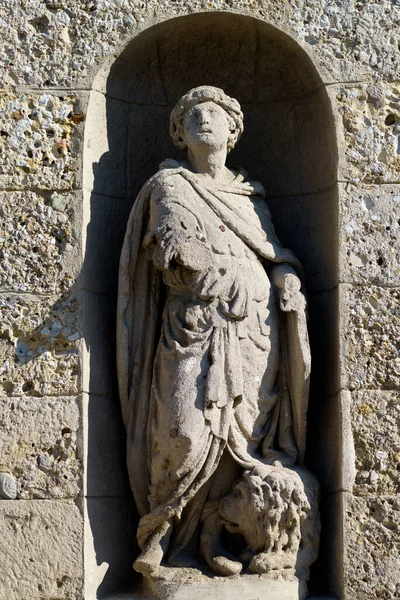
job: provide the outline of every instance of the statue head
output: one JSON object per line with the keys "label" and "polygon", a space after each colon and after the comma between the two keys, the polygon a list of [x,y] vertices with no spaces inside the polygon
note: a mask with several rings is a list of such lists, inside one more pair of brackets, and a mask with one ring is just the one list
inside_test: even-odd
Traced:
{"label": "statue head", "polygon": [[204,103],[208,107],[213,104],[220,108],[215,112],[222,111],[226,119],[227,131],[227,150],[228,152],[233,148],[243,132],[243,114],[237,100],[226,95],[222,89],[211,86],[200,86],[191,90],[186,94],[180,98],[171,113],[170,122],[170,133],[175,145],[184,150],[188,146],[185,140],[186,136],[187,120],[193,108]]}

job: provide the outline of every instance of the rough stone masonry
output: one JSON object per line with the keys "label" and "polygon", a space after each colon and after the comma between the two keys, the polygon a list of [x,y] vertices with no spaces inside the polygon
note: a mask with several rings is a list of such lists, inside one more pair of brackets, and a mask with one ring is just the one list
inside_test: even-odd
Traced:
{"label": "rough stone masonry", "polygon": [[[98,209],[105,215],[104,245],[112,240],[115,193],[98,194],[96,206],[86,197],[91,191],[84,161],[85,152],[107,152],[84,132],[89,119],[100,131],[105,112],[90,113],[89,107],[104,100],[108,73],[124,49],[141,32],[169,20],[198,13],[243,15],[270,24],[290,37],[310,59],[331,102],[339,161],[334,183],[338,191],[338,219],[331,224],[338,229],[338,246],[328,250],[338,258],[338,275],[331,287],[340,301],[325,318],[337,326],[338,359],[330,366],[338,375],[337,389],[329,389],[327,404],[333,433],[323,441],[334,460],[337,478],[326,468],[325,530],[337,532],[327,543],[335,547],[328,561],[332,580],[325,589],[346,600],[400,599],[400,351],[400,0],[236,0],[149,0],[139,2],[135,0],[10,0],[0,3],[1,42],[0,143],[0,307],[0,516],[0,600],[90,600],[118,590],[123,574],[102,549],[100,537],[116,547],[125,529],[116,516],[130,513],[125,503],[127,482],[113,439],[122,445],[117,400],[112,397],[114,332],[112,295],[97,287],[88,258],[101,247],[87,249],[90,215]],[[321,297],[330,291],[325,288],[310,298],[310,316]],[[114,568],[115,576],[106,591],[103,583]],[[120,564],[132,557],[121,548]],[[117,103],[121,116],[129,105],[121,101]],[[155,110],[163,112],[163,102],[154,101]],[[157,59],[154,55],[150,65],[157,70]],[[142,184],[150,173],[137,176]],[[127,130],[116,127],[115,136]],[[101,339],[104,345],[88,342]],[[94,552],[91,535],[97,540]]]}

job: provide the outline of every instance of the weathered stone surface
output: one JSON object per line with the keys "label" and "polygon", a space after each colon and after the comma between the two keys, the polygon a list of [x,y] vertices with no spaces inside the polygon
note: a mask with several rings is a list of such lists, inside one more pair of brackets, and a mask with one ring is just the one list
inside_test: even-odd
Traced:
{"label": "weathered stone surface", "polygon": [[[99,1],[86,3],[75,2],[68,4],[68,9],[54,2],[45,3],[14,0],[3,6],[0,14],[1,22],[6,24],[2,58],[5,63],[1,73],[6,85],[10,86],[16,85],[73,86],[85,80],[87,75],[97,71],[104,60],[111,55],[121,43],[128,40],[136,28],[141,28],[144,21],[154,23],[155,9],[160,20],[186,13],[221,10],[232,10],[232,3],[228,0],[196,0],[189,2],[182,0],[161,0],[156,6],[154,2],[133,2],[126,0]],[[246,0],[240,0],[235,7],[252,13],[256,16],[270,16],[273,20],[282,21],[290,8],[278,9],[271,0],[259,0],[253,4]]]}
{"label": "weathered stone surface", "polygon": [[365,498],[356,497],[349,494],[344,494],[344,573],[345,598],[353,600],[390,600],[400,597],[400,555],[398,543],[400,532],[400,505],[398,496],[375,497],[371,495]]}
{"label": "weathered stone surface", "polygon": [[90,497],[104,497],[129,496],[130,492],[128,482],[126,466],[126,443],[118,397],[97,396],[84,394],[86,420],[88,427],[86,437],[87,458],[86,467],[86,495]]}
{"label": "weathered stone surface", "polygon": [[18,396],[75,395],[78,390],[79,361],[78,352],[79,345],[78,314],[77,300],[73,294],[68,296],[40,298],[28,295],[0,294],[0,389],[2,395]]}
{"label": "weathered stone surface", "polygon": [[337,92],[338,110],[342,117],[346,147],[342,178],[355,184],[366,184],[400,182],[400,161],[399,144],[400,122],[399,106],[400,98],[400,85],[396,83],[391,84],[381,82],[375,86],[365,84],[354,87],[341,86]]}
{"label": "weathered stone surface", "polygon": [[[326,90],[321,88],[312,94],[293,99],[294,110],[296,117],[296,136],[298,136],[299,150],[299,173],[301,185],[300,192],[307,193],[321,191],[333,186],[337,180],[337,150],[332,117],[330,108],[327,108],[328,99]],[[286,153],[293,143],[292,139],[289,145],[284,146]],[[270,146],[269,151],[270,155],[274,155]],[[277,145],[282,144],[277,139]],[[279,133],[279,128],[275,129]],[[281,172],[285,172],[284,168]]]}
{"label": "weathered stone surface", "polygon": [[378,78],[384,76],[390,79],[398,80],[399,64],[398,44],[399,40],[400,7],[396,0],[383,0],[379,2],[359,2],[352,0],[332,3],[319,0],[311,0],[301,5],[295,0],[289,0],[290,8],[289,27],[298,37],[314,50],[321,64],[333,78],[339,81],[352,81],[370,77]]}
{"label": "weathered stone surface", "polygon": [[[295,195],[301,189],[300,156],[299,140],[296,134],[297,129],[296,114],[291,100],[268,104],[268,108],[261,104],[243,107],[246,114],[246,126],[240,143],[228,159],[229,163],[235,165],[242,164],[247,169],[252,172],[252,176],[260,178],[260,174],[265,172],[265,176],[262,180],[267,196],[272,198],[282,196]],[[280,132],[276,127],[276,123],[280,119],[284,124]],[[277,150],[273,153],[269,152],[271,147]],[[279,168],[284,163],[284,169]],[[264,144],[267,138],[268,143]],[[264,132],[260,136],[260,131]],[[265,165],[269,166],[265,170]]]}
{"label": "weathered stone surface", "polygon": [[400,289],[394,288],[385,288],[374,286],[344,286],[341,297],[343,319],[341,325],[343,345],[341,362],[342,384],[352,389],[367,388],[395,388],[400,386],[400,359],[398,355],[398,342],[400,334],[400,313],[399,309]]}
{"label": "weathered stone surface", "polygon": [[[84,187],[89,191],[116,198],[125,198],[127,190],[127,178],[132,172],[133,166],[127,155],[127,146],[132,134],[128,129],[129,114],[133,107],[127,103],[121,102],[92,90],[88,107],[88,116],[85,128],[86,142],[84,181]],[[148,121],[141,126],[148,126]],[[133,132],[135,137],[140,132]]]}
{"label": "weathered stone surface", "polygon": [[78,600],[82,599],[83,569],[83,520],[80,510],[74,503],[48,500],[22,500],[8,501],[0,501],[0,533],[3,550],[0,554],[0,600]]}
{"label": "weathered stone surface", "polygon": [[66,190],[75,187],[79,162],[76,159],[76,145],[79,141],[73,139],[74,133],[83,131],[84,116],[76,94],[68,92],[52,93],[23,93],[19,94],[3,93],[0,97],[0,189],[19,189],[31,186],[39,189]]}
{"label": "weathered stone surface", "polygon": [[[85,504],[85,600],[94,600],[98,598],[109,598],[112,592],[127,588],[126,583],[134,581],[134,590],[141,586],[139,576],[135,574],[132,568],[133,560],[138,551],[136,536],[136,530],[138,518],[133,501],[131,497],[88,497]],[[133,600],[133,596],[131,592],[131,600]]]}
{"label": "weathered stone surface", "polygon": [[[146,593],[142,594],[135,591],[130,592],[125,592],[113,594],[112,596],[107,596],[107,600],[148,600]],[[307,596],[308,600],[332,600],[332,596],[319,595],[310,594],[312,595]],[[233,596],[231,594],[228,599],[233,600]],[[243,595],[240,595],[240,600],[243,600]],[[201,599],[204,598],[204,593],[201,597]]]}
{"label": "weathered stone surface", "polygon": [[122,246],[125,226],[133,203],[132,198],[124,199],[107,197],[93,193],[87,200],[90,205],[90,221],[86,230],[86,249],[82,271],[83,275],[82,280],[84,289],[99,293],[108,293],[111,297],[115,296],[118,278],[117,267]]}
{"label": "weathered stone surface", "polygon": [[[310,451],[307,458],[307,463],[318,478],[322,492],[325,496],[323,501],[326,502],[326,494],[332,496],[340,491],[352,491],[356,473],[354,443],[352,425],[350,417],[350,392],[342,390],[336,396],[324,398],[321,403],[321,407],[318,416],[318,425],[314,427],[314,422],[309,420],[309,444]],[[340,574],[336,573],[332,575],[337,578]],[[312,406],[314,413],[317,410]],[[327,534],[325,530],[325,543]]]}
{"label": "weathered stone surface", "polygon": [[77,215],[75,195],[54,192],[46,194],[16,191],[16,192],[1,192],[0,217],[0,289],[8,290],[48,293],[64,292],[71,288],[79,271],[80,253],[78,233],[75,226]]}
{"label": "weathered stone surface", "polygon": [[355,445],[357,474],[353,492],[358,495],[366,496],[395,495],[400,493],[400,391],[380,391],[364,390],[352,393],[351,420]]}
{"label": "weathered stone surface", "polygon": [[273,579],[272,575],[257,576],[246,574],[238,578],[234,577],[226,578],[212,578],[195,569],[173,569],[161,568],[159,577],[148,586],[148,593],[157,600],[163,600],[167,598],[171,600],[200,600],[207,598],[214,600],[264,600],[267,596],[268,600],[304,600],[308,596],[306,583],[292,580]]}
{"label": "weathered stone surface", "polygon": [[116,311],[115,300],[110,298],[107,294],[94,293],[89,291],[84,291],[82,295],[84,313],[92,316],[84,321],[84,332],[85,346],[83,350],[84,363],[86,367],[83,371],[83,391],[93,394],[113,395],[117,389],[115,358],[115,315]]}
{"label": "weathered stone surface", "polygon": [[131,2],[127,0],[100,1],[83,4],[78,2],[69,3],[68,10],[54,2],[42,3],[13,0],[2,6],[1,21],[6,24],[2,58],[4,64],[1,74],[7,86],[20,85],[71,86],[83,81],[130,36],[135,28],[141,29],[143,22],[150,23],[155,15],[160,19],[170,18],[187,13],[208,11],[237,10],[288,28],[297,39],[314,52],[329,76],[339,81],[359,79],[364,76],[372,77],[379,73],[395,79],[399,69],[397,44],[399,40],[398,25],[400,19],[398,3],[385,0],[379,3],[357,3],[353,0],[333,5],[314,0],[303,6],[293,0],[278,5],[270,0],[239,0],[233,4],[230,0],[202,0],[186,1],[160,0],[156,6],[154,2]]}
{"label": "weathered stone surface", "polygon": [[77,497],[81,491],[82,463],[82,447],[79,402],[73,398],[34,398],[2,398],[0,404],[0,455],[2,461],[17,479],[18,487],[18,497],[23,499],[36,498],[66,498]]}
{"label": "weathered stone surface", "polygon": [[17,496],[17,483],[15,479],[8,469],[2,466],[0,469],[0,498],[14,500]]}
{"label": "weathered stone surface", "polygon": [[400,190],[397,186],[387,185],[358,187],[353,185],[341,185],[340,247],[340,280],[349,283],[393,285],[400,285]]}
{"label": "weathered stone surface", "polygon": [[337,257],[331,248],[336,244],[335,232],[332,228],[332,224],[337,218],[337,191],[333,188],[322,193],[308,194],[267,200],[267,204],[271,212],[275,228],[282,243],[291,249],[301,261],[304,268],[308,294],[318,291],[330,290],[338,284],[337,263]]}

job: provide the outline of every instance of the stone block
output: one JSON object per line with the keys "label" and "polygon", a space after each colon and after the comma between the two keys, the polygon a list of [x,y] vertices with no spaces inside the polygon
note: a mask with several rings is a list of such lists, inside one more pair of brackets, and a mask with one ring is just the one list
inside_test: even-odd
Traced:
{"label": "stone block", "polygon": [[338,314],[338,297],[337,290],[330,290],[332,291],[310,294],[308,296],[308,311],[309,315],[308,326],[312,360],[311,373],[311,380],[312,390],[318,390],[316,402],[319,406],[320,398],[329,398],[335,396],[339,390],[339,379],[337,370],[333,369],[332,364],[337,365],[339,358],[337,314]]}
{"label": "stone block", "polygon": [[101,89],[108,95],[128,103],[139,105],[167,106],[168,102],[160,68],[160,56],[159,51],[160,41],[160,28],[156,27],[150,30],[145,30],[137,37],[131,40],[118,59],[112,65],[109,76]]}
{"label": "stone block", "polygon": [[[131,3],[127,2],[84,4],[77,2],[70,3],[67,11],[63,5],[28,3],[21,12],[18,0],[13,0],[2,7],[0,18],[5,23],[1,75],[6,86],[21,85],[44,86],[73,86],[90,78],[118,47],[131,38],[133,29],[142,30],[144,25],[154,25],[154,6],[150,3]],[[398,48],[399,7],[396,3],[386,0],[379,3],[327,5],[316,0],[312,0],[306,4],[290,3],[277,6],[272,0],[253,5],[246,0],[237,0],[234,10],[257,17],[285,29],[316,57],[324,74],[324,80],[353,81],[378,74],[395,80],[399,71]],[[174,0],[164,0],[158,4],[156,18],[163,20],[185,14],[199,12],[232,11],[232,2],[228,0],[195,0],[190,2],[183,0],[177,4]],[[157,68],[150,61],[149,68]],[[155,98],[162,97],[160,90]]]}
{"label": "stone block", "polygon": [[369,496],[362,498],[344,494],[344,594],[345,600],[368,600],[385,599],[390,600],[399,596],[400,590],[400,554],[398,544],[400,529],[400,505],[398,496],[388,496],[380,497]]}
{"label": "stone block", "polygon": [[[155,600],[163,600],[167,598],[171,600],[201,600],[205,598],[212,600],[264,600],[267,596],[268,600],[305,600],[308,596],[307,586],[304,581],[300,582],[295,579],[289,580],[281,576],[275,580],[270,576],[266,575],[245,574],[235,577],[212,577],[204,575],[197,569],[175,569],[162,566],[156,579],[151,580],[145,589]],[[187,572],[186,576],[182,574],[185,570]]]}
{"label": "stone block", "polygon": [[383,77],[394,80],[398,79],[399,65],[399,52],[398,54],[400,8],[397,2],[386,0],[380,2],[348,3],[343,2],[332,4],[315,0],[305,3],[291,2],[288,18],[288,27],[297,39],[309,47],[322,69],[327,72],[332,81],[358,81],[368,77]]}
{"label": "stone block", "polygon": [[4,65],[1,74],[6,85],[55,86],[75,87],[89,72],[98,70],[104,58],[113,52],[121,37],[132,31],[142,11],[137,15],[136,5],[124,4],[83,4],[79,2],[71,2],[67,8],[63,5],[55,3],[40,4],[27,2],[22,11],[19,0],[14,0],[3,6],[0,15],[2,22],[8,24],[4,29],[2,64]]}
{"label": "stone block", "polygon": [[116,296],[118,281],[119,260],[127,223],[133,200],[126,200],[106,197],[92,193],[87,200],[90,205],[90,219],[86,229],[86,250],[83,267],[82,285],[85,289],[100,293],[107,293],[114,297]]}
{"label": "stone block", "polygon": [[[310,404],[307,422],[307,440],[306,463],[317,478],[323,493],[334,493],[341,489],[341,438],[340,399],[339,395],[331,397],[319,397],[315,398],[311,394]],[[320,406],[315,406],[319,400]]]}
{"label": "stone block", "polygon": [[[138,584],[139,577],[134,572],[132,567],[133,561],[138,553],[135,534],[138,520],[131,498],[104,498],[86,498],[85,519],[86,526],[85,537],[85,600],[94,600],[98,598],[106,598],[114,592],[125,588],[134,581]],[[135,590],[140,586],[135,585]]]}
{"label": "stone block", "polygon": [[[148,598],[142,594],[140,594],[133,592],[121,592],[123,593],[118,593],[107,596],[105,600],[148,600]],[[308,596],[308,600],[337,600],[337,598],[333,596],[329,595],[330,596],[312,594]]]}
{"label": "stone block", "polygon": [[132,106],[129,118],[129,130],[127,146],[127,162],[129,166],[127,174],[127,196],[132,203],[145,181],[157,171],[160,163],[167,158],[176,158],[183,155],[174,145],[169,134],[169,119],[171,109],[157,106],[146,106],[138,105]]}
{"label": "stone block", "polygon": [[386,285],[400,286],[400,191],[397,186],[386,185],[361,187],[352,185],[341,185],[340,222],[340,280],[348,283]]}
{"label": "stone block", "polygon": [[233,13],[218,14],[216,13],[188,16],[184,25],[178,21],[171,21],[162,31],[158,44],[158,49],[160,76],[165,92],[166,101],[173,106],[181,96],[191,89],[200,85],[209,85],[221,87],[229,95],[233,94],[240,103],[248,103],[253,100],[255,87],[261,83],[256,76],[258,57],[257,40],[258,36],[256,23],[246,19],[239,20]]}
{"label": "stone block", "polygon": [[350,393],[343,390],[336,395],[331,397],[316,396],[312,386],[309,411],[308,422],[308,451],[306,455],[306,461],[316,476],[321,486],[322,494],[331,495],[336,494],[341,491],[352,491],[356,475],[356,466],[354,442],[354,434],[350,417],[351,405]]}
{"label": "stone block", "polygon": [[[228,164],[234,166],[241,165],[248,171],[252,179],[261,181],[266,191],[266,198],[295,195],[300,193],[299,145],[296,130],[295,112],[291,101],[285,100],[266,104],[255,104],[243,106],[244,119],[244,132],[239,143],[228,157]],[[277,123],[281,123],[281,127],[277,127]]]}
{"label": "stone block", "polygon": [[335,125],[331,113],[330,100],[324,87],[311,94],[293,99],[296,122],[296,133],[298,137],[299,151],[299,168],[301,183],[300,191],[304,193],[317,192],[332,187],[337,181],[337,155]]}
{"label": "stone block", "polygon": [[0,600],[60,600],[81,598],[83,583],[83,517],[78,507],[73,502],[48,500],[10,501],[0,501],[0,529],[3,549],[8,549],[0,553]]}
{"label": "stone block", "polygon": [[36,498],[75,498],[81,493],[82,463],[82,434],[79,401],[74,398],[30,398],[2,398],[0,405],[0,450],[1,460],[16,478],[18,486],[18,497],[23,499]]}
{"label": "stone block", "polygon": [[355,441],[355,433],[352,425],[351,412],[351,393],[347,390],[341,390],[340,395],[340,402],[341,410],[340,415],[341,419],[340,423],[341,441],[339,454],[341,463],[340,473],[341,477],[341,482],[340,489],[343,491],[352,491],[356,479],[357,471]]}
{"label": "stone block", "polygon": [[400,359],[398,355],[398,342],[400,334],[400,314],[399,310],[400,290],[396,288],[386,288],[374,286],[342,286],[340,303],[342,316],[341,321],[342,352],[341,363],[341,376],[342,386],[350,389],[371,388],[397,388],[400,384]]}
{"label": "stone block", "polygon": [[353,490],[353,494],[365,496],[379,496],[400,494],[400,391],[361,390],[352,393],[351,412],[351,422],[355,444],[357,476]]}
{"label": "stone block", "polygon": [[343,600],[343,520],[342,516],[343,512],[343,494],[339,492],[332,494],[322,493],[320,501],[320,512],[322,525],[319,552],[319,556],[317,560],[311,568],[310,587],[310,600],[319,599],[319,593],[324,598],[326,594],[332,600]]}
{"label": "stone block", "polygon": [[0,171],[0,189],[18,189],[33,187],[42,190],[68,190],[74,188],[79,180],[79,162],[76,155],[79,143],[79,135],[82,135],[85,116],[77,94],[69,92],[50,93],[49,92],[16,94],[6,93],[0,96],[0,156],[2,165]]}
{"label": "stone block", "polygon": [[345,147],[345,159],[342,164],[340,178],[355,184],[396,183],[400,181],[400,159],[399,146],[400,118],[398,112],[400,88],[398,83],[383,83],[375,85],[366,83],[355,86],[337,86],[336,99],[337,109],[342,117]]}
{"label": "stone block", "polygon": [[121,411],[118,397],[94,396],[85,395],[86,431],[86,495],[92,497],[107,497],[130,495],[126,465],[126,433],[122,421]]}
{"label": "stone block", "polygon": [[[272,30],[264,22],[258,21],[257,28],[256,69],[254,80],[254,96],[253,101],[263,103],[285,99],[298,98],[314,91],[319,87],[320,82],[317,72],[313,69],[309,69],[309,61],[303,49],[292,39],[276,29]],[[263,12],[269,22],[272,11],[272,6],[265,3]],[[281,4],[279,8],[282,12],[283,19],[285,19],[284,13],[293,10],[289,3],[285,6]]]}
{"label": "stone block", "polygon": [[339,355],[337,319],[338,306],[337,290],[327,292],[308,294],[308,311],[309,315],[308,326],[312,361],[309,404],[307,419],[307,440],[306,463],[316,475],[324,493],[333,493],[341,488],[341,454],[339,450],[341,446],[341,403],[339,393],[339,382],[337,370],[331,366],[337,364]]}
{"label": "stone block", "polygon": [[77,205],[77,199],[74,194],[56,192],[44,194],[28,191],[1,192],[0,221],[0,289],[28,292],[52,294],[69,290],[75,282],[80,268],[80,244],[77,223],[80,211]]}
{"label": "stone block", "polygon": [[78,353],[80,332],[79,328],[78,305],[72,289],[70,294],[63,296],[35,297],[30,295],[0,294],[0,395],[17,396],[62,396],[75,395],[78,390],[78,378],[80,370]]}
{"label": "stone block", "polygon": [[129,119],[130,105],[105,96],[92,90],[88,110],[88,118],[85,130],[86,150],[85,159],[84,187],[102,195],[122,198],[126,197],[127,171],[127,145],[129,137]]}
{"label": "stone block", "polygon": [[[196,12],[196,3],[202,14],[191,14],[182,19],[172,19],[144,32],[129,45],[112,68],[108,89],[113,91],[113,96],[131,103],[163,106],[172,105],[188,90],[202,84],[222,87],[228,94],[233,95],[243,104],[254,102],[268,102],[305,94],[316,88],[319,82],[316,72],[310,69],[305,73],[304,65],[309,62],[291,39],[269,25],[272,20],[284,20],[289,6],[276,7],[272,2],[264,1],[260,13],[267,18],[268,24],[260,20],[242,18],[233,12],[227,2],[209,4],[197,2],[179,6],[179,13]],[[235,8],[248,14],[249,6],[245,3],[237,2]],[[215,11],[218,5],[229,10]],[[168,12],[168,2],[162,7]],[[123,65],[129,65],[129,70]]]}
{"label": "stone block", "polygon": [[85,348],[83,386],[84,391],[92,394],[113,395],[117,391],[115,350],[116,306],[115,298],[111,298],[107,295],[83,291],[83,303],[84,319],[83,326],[84,330]]}
{"label": "stone block", "polygon": [[337,245],[337,233],[333,224],[337,222],[337,191],[333,188],[330,190],[322,193],[267,200],[267,204],[270,208],[275,229],[282,244],[292,250],[301,262],[304,268],[307,293],[332,289],[338,282],[338,275],[337,258],[334,249]]}

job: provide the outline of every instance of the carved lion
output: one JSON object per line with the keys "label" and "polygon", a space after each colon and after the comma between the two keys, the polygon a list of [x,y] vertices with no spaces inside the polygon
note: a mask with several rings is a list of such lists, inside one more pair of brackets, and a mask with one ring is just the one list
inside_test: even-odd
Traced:
{"label": "carved lion", "polygon": [[317,559],[320,527],[318,509],[318,484],[312,475],[306,471],[294,470],[279,466],[270,468],[265,476],[259,469],[245,471],[230,493],[219,501],[218,511],[225,527],[229,532],[242,535],[247,545],[247,549],[241,557],[245,562],[249,562],[249,570],[260,574],[282,569],[294,569],[303,580],[308,578],[309,566]]}

